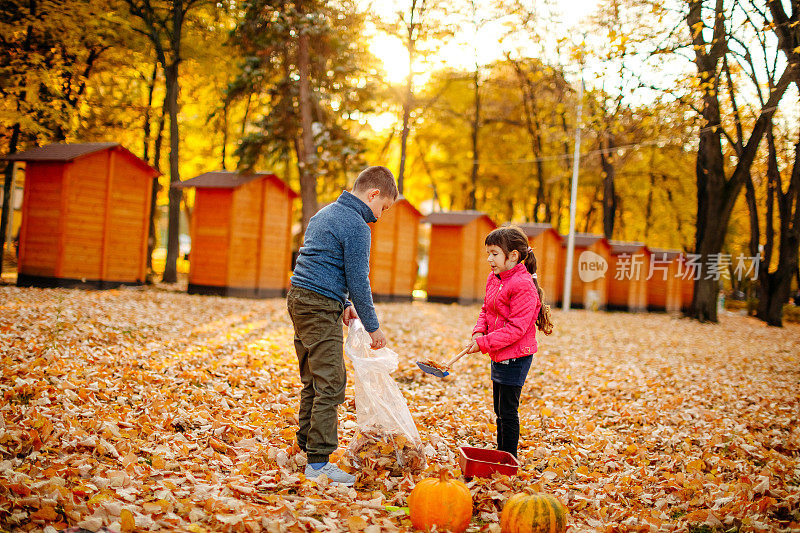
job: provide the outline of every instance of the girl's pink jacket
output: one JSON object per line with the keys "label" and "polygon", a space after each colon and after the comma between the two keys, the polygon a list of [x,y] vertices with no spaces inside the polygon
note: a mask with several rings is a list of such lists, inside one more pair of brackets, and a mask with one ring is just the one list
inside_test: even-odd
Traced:
{"label": "girl's pink jacket", "polygon": [[535,285],[530,274],[521,262],[509,270],[497,275],[490,273],[487,280],[485,298],[473,333],[484,333],[476,339],[481,352],[488,353],[491,359],[497,362],[520,357],[536,353],[538,348],[535,335],[536,331],[535,323],[542,305]]}

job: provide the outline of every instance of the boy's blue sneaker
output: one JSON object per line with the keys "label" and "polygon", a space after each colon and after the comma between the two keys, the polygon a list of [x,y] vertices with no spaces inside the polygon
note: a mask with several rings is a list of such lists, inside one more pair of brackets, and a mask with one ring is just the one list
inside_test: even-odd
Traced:
{"label": "boy's blue sneaker", "polygon": [[307,479],[314,479],[323,474],[333,483],[351,487],[355,482],[356,478],[340,469],[335,464],[328,462],[322,467],[318,469],[313,468],[310,464],[306,466],[304,474]]}

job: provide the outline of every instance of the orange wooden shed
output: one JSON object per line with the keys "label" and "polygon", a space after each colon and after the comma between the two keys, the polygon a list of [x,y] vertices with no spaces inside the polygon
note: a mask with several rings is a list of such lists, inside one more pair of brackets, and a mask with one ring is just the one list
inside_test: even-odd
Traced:
{"label": "orange wooden shed", "polygon": [[421,221],[431,224],[431,232],[428,265],[427,299],[431,302],[469,304],[483,301],[487,276],[490,271],[487,264],[484,241],[489,232],[497,227],[490,217],[484,213],[476,211],[455,211],[431,214]]}
{"label": "orange wooden shed", "polygon": [[370,260],[370,282],[375,301],[411,301],[418,270],[417,256],[419,229],[419,224],[422,214],[406,199],[401,197],[376,223],[370,225],[372,232],[372,238]]}
{"label": "orange wooden shed", "polygon": [[210,294],[259,298],[284,296],[287,290],[291,260],[291,227],[294,199],[299,196],[274,174],[262,173],[244,175],[229,171],[215,171],[205,173],[176,185],[180,188],[195,187],[195,200],[191,223],[191,243],[188,293],[193,294]]}
{"label": "orange wooden shed", "polygon": [[22,286],[66,287],[77,286],[109,288],[125,284],[132,285],[145,283],[146,261],[152,181],[160,173],[116,142],[75,144],[53,144],[14,154],[5,159],[25,162],[26,167],[20,233],[18,273],[17,285]]}
{"label": "orange wooden shed", "polygon": [[651,253],[645,244],[636,242],[610,241],[611,247],[611,252],[608,275],[608,286],[607,309],[620,311],[641,312],[647,311],[648,303],[648,278],[650,273]]}
{"label": "orange wooden shed", "polygon": [[[575,237],[570,298],[571,302],[571,307],[591,309],[605,309],[607,302],[607,293],[609,269],[611,258],[610,244],[602,235],[583,233],[576,233]],[[560,264],[563,270],[566,265],[568,238],[567,234],[562,236]],[[558,297],[558,304],[563,306],[564,272],[559,276]]]}
{"label": "orange wooden shed", "polygon": [[531,247],[537,260],[537,278],[540,288],[544,291],[546,303],[552,305],[560,299],[559,288],[559,281],[564,275],[561,259],[561,249],[563,238],[550,224],[542,223],[527,223],[519,225],[528,238]]}
{"label": "orange wooden shed", "polygon": [[651,274],[648,281],[648,310],[656,312],[679,313],[682,308],[682,285],[679,274],[681,250],[650,248],[651,254]]}

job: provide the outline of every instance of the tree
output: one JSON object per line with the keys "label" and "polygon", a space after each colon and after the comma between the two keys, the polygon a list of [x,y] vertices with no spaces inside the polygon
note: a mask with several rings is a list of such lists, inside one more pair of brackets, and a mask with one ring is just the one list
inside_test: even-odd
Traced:
{"label": "tree", "polygon": [[353,134],[360,116],[373,109],[375,59],[358,44],[365,18],[351,1],[337,4],[307,0],[291,3],[274,0],[254,0],[246,4],[246,12],[232,36],[244,55],[240,74],[228,89],[228,99],[255,98],[264,100],[261,116],[254,119],[259,130],[245,136],[239,150],[241,168],[253,168],[261,158],[268,162],[295,159],[300,184],[303,230],[317,210],[318,176],[332,178],[339,173],[345,181],[347,171],[361,163],[361,147]]}
{"label": "tree", "polygon": [[[7,131],[8,155],[17,152],[20,146],[48,141],[63,141],[69,138],[78,125],[79,108],[84,99],[89,80],[96,70],[101,58],[122,36],[115,32],[105,14],[113,7],[106,1],[71,0],[67,2],[57,3],[34,0],[0,0],[0,102],[0,132]],[[9,162],[4,171],[3,208],[0,218],[0,256],[4,248],[11,200],[10,193],[14,164]]]}
{"label": "tree", "polygon": [[710,260],[722,252],[729,220],[738,196],[744,185],[762,139],[782,97],[795,75],[796,65],[787,64],[761,108],[748,133],[742,125],[741,148],[732,172],[727,171],[723,145],[724,129],[722,114],[723,85],[720,81],[724,63],[732,38],[734,25],[729,16],[731,8],[724,0],[716,0],[711,7],[701,0],[687,0],[684,21],[689,31],[691,46],[694,53],[693,62],[697,73],[695,93],[699,101],[698,113],[702,120],[699,136],[696,167],[697,193],[697,211],[695,251],[700,257],[699,270],[695,281],[690,316],[701,321],[717,321],[718,280],[710,273]]}
{"label": "tree", "polygon": [[[203,0],[172,0],[156,4],[148,0],[125,0],[131,13],[143,23],[144,29],[138,30],[148,37],[153,45],[157,60],[161,65],[164,71],[167,95],[166,100],[170,118],[170,153],[169,157],[170,181],[173,185],[181,181],[179,168],[180,160],[179,151],[180,147],[179,116],[180,65],[183,60],[182,53],[182,40],[186,18],[190,10],[200,5]],[[162,281],[169,283],[177,282],[177,261],[179,250],[179,220],[182,191],[171,186],[169,194],[168,236],[166,261]]]}
{"label": "tree", "polygon": [[406,9],[397,9],[394,21],[380,24],[382,30],[397,37],[404,43],[408,56],[407,67],[408,71],[402,93],[402,119],[400,145],[400,158],[397,179],[400,194],[404,194],[404,188],[408,143],[412,125],[412,114],[421,107],[415,95],[414,78],[419,62],[434,52],[442,43],[442,39],[450,35],[452,31],[445,22],[447,13],[446,4],[440,0],[409,0]]}
{"label": "tree", "polygon": [[[745,177],[746,197],[750,218],[750,254],[755,257],[762,249],[761,258],[762,270],[758,277],[760,289],[757,317],[773,326],[782,326],[783,305],[789,301],[793,273],[797,272],[800,243],[800,135],[794,143],[794,157],[789,157],[786,166],[790,167],[788,180],[782,176],[776,139],[780,133],[773,116],[766,126],[766,193],[764,197],[764,238],[762,244],[755,184],[751,172]],[[735,99],[734,85],[737,73],[741,70],[741,77],[748,78],[756,90],[762,108],[767,98],[761,89],[762,85],[773,91],[776,83],[775,73],[781,54],[788,64],[800,65],[800,0],[792,3],[791,17],[787,15],[781,2],[769,2],[767,11],[753,2],[739,6],[747,25],[758,37],[759,47],[747,46],[739,40],[731,45],[731,62],[724,62],[723,67],[737,124],[736,137],[731,141],[739,158],[743,150],[740,125],[743,118]],[[793,82],[796,87],[800,86],[800,69],[795,68]],[[774,34],[759,35],[759,28],[766,27],[774,28]],[[777,265],[772,271],[775,248],[776,240],[778,245]],[[775,230],[776,215],[778,223],[777,236]],[[770,42],[767,37],[773,37],[776,42]]]}

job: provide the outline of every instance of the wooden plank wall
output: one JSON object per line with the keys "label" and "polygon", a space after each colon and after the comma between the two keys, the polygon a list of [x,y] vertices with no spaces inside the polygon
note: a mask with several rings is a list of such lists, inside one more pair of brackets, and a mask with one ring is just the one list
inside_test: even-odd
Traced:
{"label": "wooden plank wall", "polygon": [[641,269],[641,275],[638,281],[637,297],[634,310],[637,312],[646,312],[648,305],[648,288],[651,260],[651,253],[644,253],[644,255]]}
{"label": "wooden plank wall", "polygon": [[[111,185],[107,235],[106,239],[104,280],[115,281],[144,281],[144,271],[146,263],[146,247],[148,215],[150,208],[149,196],[152,182],[142,176],[142,170],[126,157],[122,155],[115,155]],[[145,247],[141,245],[145,240]]]}
{"label": "wooden plank wall", "polygon": [[495,227],[486,218],[482,217],[474,221],[476,228],[476,233],[474,237],[475,257],[475,271],[473,275],[474,282],[471,299],[476,302],[483,302],[485,291],[487,278],[490,271],[487,260],[485,241],[486,237]]}
{"label": "wooden plank wall", "polygon": [[63,187],[63,164],[42,162],[26,164],[26,179],[23,195],[22,218],[20,233],[19,272],[26,275],[50,277],[55,276],[60,240],[61,198]]}
{"label": "wooden plank wall", "polygon": [[264,289],[276,289],[283,290],[288,288],[288,276],[291,266],[291,228],[293,207],[292,200],[287,194],[285,190],[269,179],[264,179],[263,184],[264,212],[261,231],[263,235],[261,249],[259,288]]}
{"label": "wooden plank wall", "polygon": [[419,223],[420,217],[408,203],[400,203],[396,215],[395,246],[395,256],[392,279],[391,294],[396,296],[411,297],[416,283],[418,271],[417,252],[419,233]]}
{"label": "wooden plank wall", "polygon": [[231,189],[197,188],[195,198],[195,205],[192,219],[192,244],[189,283],[197,285],[226,286],[228,277],[228,258],[231,209],[233,196]]}
{"label": "wooden plank wall", "polygon": [[431,231],[431,237],[430,242],[427,291],[429,295],[441,297],[456,298],[460,295],[461,280],[463,276],[462,267],[462,242],[464,238],[461,226],[432,226]]}
{"label": "wooden plank wall", "polygon": [[462,227],[461,258],[460,257],[461,281],[458,295],[460,303],[469,303],[475,299],[477,280],[480,258],[479,250],[476,244],[479,237],[479,225],[478,218]]}
{"label": "wooden plank wall", "polygon": [[[588,303],[589,291],[594,291],[599,295],[599,308],[605,308],[607,302],[608,292],[608,281],[609,277],[613,277],[614,272],[609,249],[598,241],[587,248],[576,246],[574,250],[571,292],[571,302],[574,304],[580,304],[586,307]],[[603,277],[588,283],[585,283],[580,279],[578,267],[580,256],[587,249],[603,257],[608,263],[608,269]],[[567,251],[567,247],[563,245],[561,254],[563,263],[566,261]],[[561,289],[563,293],[563,284]]]}
{"label": "wooden plank wall", "polygon": [[230,241],[228,275],[225,286],[239,288],[256,289],[258,265],[256,260],[260,244],[261,222],[260,214],[263,201],[263,180],[254,180],[233,190],[233,202],[231,214],[231,236]]}
{"label": "wooden plank wall", "polygon": [[77,159],[66,165],[64,197],[66,201],[62,236],[63,246],[63,254],[61,260],[61,268],[56,275],[63,278],[102,280],[103,254],[103,239],[107,208],[108,175],[111,153],[110,149]]}
{"label": "wooden plank wall", "polygon": [[378,221],[369,225],[372,233],[370,256],[369,275],[371,289],[374,294],[386,296],[392,294],[392,286],[395,263],[396,243],[399,205],[384,213]]}

